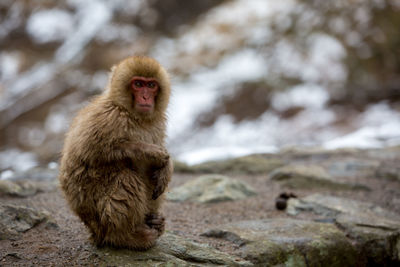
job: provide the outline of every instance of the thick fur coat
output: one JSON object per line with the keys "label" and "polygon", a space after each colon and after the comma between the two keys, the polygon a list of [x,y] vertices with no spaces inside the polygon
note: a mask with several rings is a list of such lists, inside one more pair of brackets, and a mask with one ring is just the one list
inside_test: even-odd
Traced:
{"label": "thick fur coat", "polygon": [[[155,241],[163,232],[163,227],[154,227],[146,221],[146,216],[158,214],[163,195],[153,199],[156,183],[164,191],[171,177],[172,167],[168,154],[164,148],[166,125],[166,117],[165,112],[168,104],[170,93],[170,85],[168,75],[158,62],[150,58],[134,56],[126,59],[113,67],[107,87],[104,93],[97,97],[81,110],[74,120],[66,137],[62,154],[59,179],[67,200],[73,210],[81,219],[90,230],[93,238],[97,245],[111,245],[117,247],[125,247],[135,249],[147,249],[154,245]],[[133,76],[152,77],[158,81],[160,89],[155,101],[155,108],[153,113],[144,115],[136,112],[133,106],[134,99],[130,90],[130,82]],[[146,146],[161,148],[163,157],[157,159],[157,153],[146,153]]]}

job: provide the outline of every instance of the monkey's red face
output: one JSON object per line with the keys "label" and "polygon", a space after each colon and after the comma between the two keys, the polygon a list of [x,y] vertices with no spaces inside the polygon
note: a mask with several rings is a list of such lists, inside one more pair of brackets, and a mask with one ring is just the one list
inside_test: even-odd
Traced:
{"label": "monkey's red face", "polygon": [[136,76],[132,78],[131,83],[132,92],[134,97],[134,106],[135,110],[144,113],[149,113],[153,112],[155,104],[155,99],[159,91],[159,87],[158,83],[155,79],[151,78],[139,77]]}

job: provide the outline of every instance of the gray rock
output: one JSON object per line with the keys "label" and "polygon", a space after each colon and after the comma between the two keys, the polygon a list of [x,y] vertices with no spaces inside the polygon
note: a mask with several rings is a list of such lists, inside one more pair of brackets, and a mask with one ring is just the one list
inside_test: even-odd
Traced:
{"label": "gray rock", "polygon": [[302,199],[290,199],[288,205],[288,213],[294,214],[305,210],[313,212],[329,218],[333,218],[337,225],[347,233],[349,237],[355,241],[358,252],[367,263],[373,265],[383,265],[400,261],[400,216],[371,203],[315,194]]}
{"label": "gray rock", "polygon": [[33,209],[25,207],[20,206],[8,205],[0,204],[0,240],[8,239],[15,240],[20,238],[20,234],[27,231],[32,228],[41,223],[46,222],[49,226],[54,227],[58,227],[50,218],[46,212],[37,211]]}
{"label": "gray rock", "polygon": [[283,165],[282,160],[274,156],[266,154],[255,154],[251,155],[235,158],[225,160],[211,161],[191,166],[185,164],[180,162],[174,162],[174,169],[176,172],[191,173],[200,173],[239,174],[249,174],[253,175],[258,174],[264,174],[268,173],[274,169]]}
{"label": "gray rock", "polygon": [[399,181],[400,183],[400,166],[398,166],[398,161],[394,162],[382,162],[378,168],[376,172],[376,177],[390,180]]}
{"label": "gray rock", "polygon": [[280,265],[285,266],[354,266],[356,261],[356,251],[342,232],[332,224],[321,223],[291,219],[281,219],[271,219],[252,221],[245,221],[224,225],[208,231],[202,235],[211,237],[222,238],[240,245],[240,256],[256,265],[269,266]]}
{"label": "gray rock", "polygon": [[0,196],[5,195],[18,195],[21,193],[22,189],[19,185],[11,181],[7,180],[0,180]]}
{"label": "gray rock", "polygon": [[22,180],[18,180],[14,181],[10,180],[0,180],[0,196],[8,195],[9,196],[25,197],[32,196],[38,193],[43,192],[49,192],[54,190],[57,188],[57,184],[56,180],[52,181],[42,182],[38,181]]}
{"label": "gray rock", "polygon": [[56,168],[53,169],[40,167],[35,167],[25,171],[13,172],[9,178],[9,179],[14,181],[19,180],[42,181],[52,181],[57,180],[58,173],[58,169]]}
{"label": "gray rock", "polygon": [[317,194],[313,194],[301,199],[293,199],[291,198],[288,202],[288,213],[294,215],[301,211],[311,211],[317,214],[322,215],[326,217],[335,217],[340,214],[343,213],[349,214],[357,216],[368,216],[372,218],[378,218],[394,220],[400,220],[400,216],[395,213],[391,212],[380,207],[372,203],[359,201],[343,198],[336,197],[327,195]]}
{"label": "gray rock", "polygon": [[352,177],[356,176],[361,177],[370,177],[374,175],[379,165],[379,161],[370,159],[365,159],[350,157],[343,157],[345,158],[335,159],[327,164],[327,169],[330,175],[337,177],[337,176],[342,177]]}
{"label": "gray rock", "polygon": [[400,159],[400,146],[392,146],[394,147],[389,147],[377,149],[371,149],[362,151],[363,155],[366,156],[377,159],[382,162],[387,161],[397,160]]}
{"label": "gray rock", "polygon": [[269,178],[270,179],[281,182],[285,186],[291,188],[301,188],[305,189],[320,188],[335,190],[362,189],[368,189],[364,186],[355,184],[349,184],[344,181],[340,181],[336,178],[332,177],[323,167],[314,165],[289,165],[282,167],[275,170],[270,173]]}
{"label": "gray rock", "polygon": [[343,214],[339,214],[336,219],[336,223],[347,233],[350,238],[356,241],[357,247],[359,254],[364,256],[367,265],[376,266],[391,266],[400,265],[400,220],[393,221],[383,217],[372,217],[367,215],[357,214],[359,215]]}
{"label": "gray rock", "polygon": [[175,201],[179,202],[184,201],[189,201],[203,203],[211,203],[243,199],[256,194],[254,190],[248,185],[243,182],[225,176],[217,175],[204,175],[190,181],[179,187],[172,189],[167,195],[167,199],[171,201]]}
{"label": "gray rock", "polygon": [[216,250],[206,245],[193,242],[186,239],[170,233],[166,233],[158,240],[157,245],[148,251],[138,252],[134,251],[108,248],[94,249],[93,253],[99,258],[102,263],[107,266],[216,266],[220,265],[225,266],[252,266],[251,263],[237,257],[232,256]]}

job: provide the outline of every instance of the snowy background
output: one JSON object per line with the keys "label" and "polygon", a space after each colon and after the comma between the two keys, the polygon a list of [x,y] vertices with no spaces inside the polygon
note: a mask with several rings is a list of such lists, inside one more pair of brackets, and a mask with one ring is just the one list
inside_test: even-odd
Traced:
{"label": "snowy background", "polygon": [[169,109],[168,148],[176,159],[192,164],[210,160],[256,153],[273,153],[290,147],[305,147],[333,149],[346,147],[357,148],[375,148],[400,144],[400,22],[400,0],[343,1],[257,0],[195,1],[173,0],[133,1],[123,0],[111,1],[93,0],[41,1],[3,0],[0,5],[0,171],[3,178],[15,171],[24,171],[36,166],[56,167],[65,132],[74,113],[85,104],[91,96],[101,93],[112,65],[131,54],[145,54],[156,58],[168,69],[172,76],[173,93]]}

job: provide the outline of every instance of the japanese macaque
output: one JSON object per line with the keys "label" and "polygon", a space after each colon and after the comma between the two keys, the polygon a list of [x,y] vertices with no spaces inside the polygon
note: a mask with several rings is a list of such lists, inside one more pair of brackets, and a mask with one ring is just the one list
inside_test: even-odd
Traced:
{"label": "japanese macaque", "polygon": [[106,91],[81,110],[74,120],[66,137],[61,160],[59,179],[69,205],[90,230],[93,239],[98,246],[108,245],[139,250],[146,250],[153,246],[164,230],[164,218],[159,211],[163,196],[172,174],[172,164],[168,153],[164,145],[166,126],[166,111],[170,94],[170,85],[168,75],[162,66],[153,59],[141,56],[132,56],[113,67]]}

